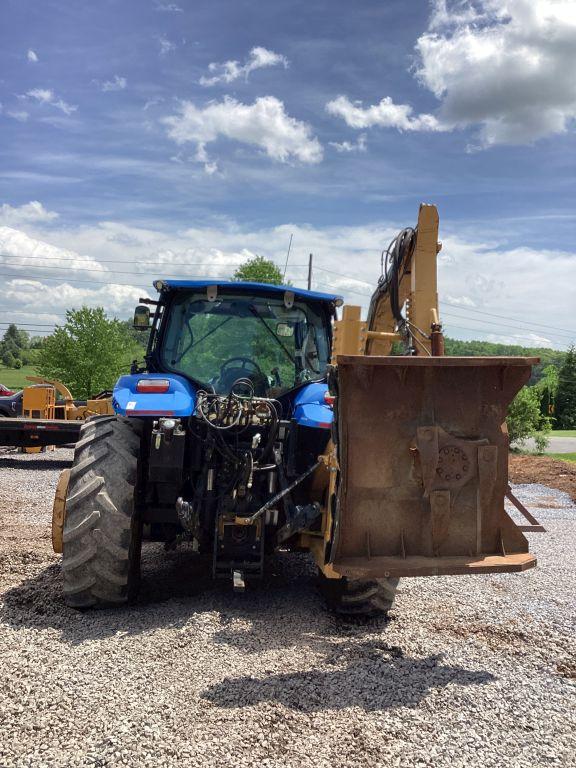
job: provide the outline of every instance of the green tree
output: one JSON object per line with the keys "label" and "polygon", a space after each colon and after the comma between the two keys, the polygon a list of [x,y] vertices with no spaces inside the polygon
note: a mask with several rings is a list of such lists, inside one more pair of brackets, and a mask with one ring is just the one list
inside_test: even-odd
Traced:
{"label": "green tree", "polygon": [[476,340],[466,341],[453,339],[445,337],[445,354],[459,356],[517,356],[536,357],[540,358],[540,363],[534,365],[529,385],[533,385],[540,381],[546,368],[551,365],[559,367],[563,364],[566,354],[565,352],[548,348],[539,348],[525,347],[518,345],[510,345]]}
{"label": "green tree", "polygon": [[3,340],[6,343],[11,343],[18,349],[28,349],[30,344],[30,339],[29,335],[26,331],[18,329],[18,327],[14,324],[10,324],[4,335]]}
{"label": "green tree", "polygon": [[134,328],[132,319],[119,322],[125,329],[127,334],[135,343],[135,348],[138,352],[139,358],[143,358],[146,352],[150,335],[150,330],[140,330]]}
{"label": "green tree", "polygon": [[283,278],[282,272],[272,261],[260,256],[255,256],[237,269],[232,278],[234,281],[257,282],[278,285],[285,284]]}
{"label": "green tree", "polygon": [[77,398],[87,398],[102,390],[112,388],[119,375],[128,371],[132,359],[140,353],[135,344],[120,321],[108,318],[102,308],[94,308],[83,307],[79,310],[70,310],[66,312],[66,323],[61,327],[57,327],[53,333],[45,339],[39,352],[37,368],[40,375],[60,380],[67,385]]}
{"label": "green tree", "polygon": [[40,336],[32,336],[30,339],[30,348],[31,350],[35,350],[41,348],[42,345],[44,340],[44,337]]}
{"label": "green tree", "polygon": [[3,350],[1,356],[2,363],[7,367],[11,368],[15,366],[14,365],[16,359],[13,353],[9,350]]}
{"label": "green tree", "polygon": [[540,396],[535,387],[524,386],[518,393],[509,407],[507,418],[507,425],[511,444],[521,447],[528,438],[534,438],[538,452],[543,452],[549,442],[547,436],[550,430],[550,421],[548,417],[542,415],[540,407]]}
{"label": "green tree", "polygon": [[14,360],[23,361],[30,346],[30,341],[29,334],[25,331],[19,330],[15,324],[10,324],[7,330],[6,330],[0,343],[0,358],[4,364],[10,367],[14,367]]}
{"label": "green tree", "polygon": [[556,398],[556,420],[559,427],[565,429],[572,429],[576,427],[576,348],[572,345],[567,353],[563,364],[560,370],[558,380],[558,388]]}
{"label": "green tree", "polygon": [[557,366],[553,365],[548,365],[542,371],[542,377],[534,387],[539,394],[540,400],[541,412],[543,416],[553,416],[555,409],[555,404],[559,380],[559,370]]}

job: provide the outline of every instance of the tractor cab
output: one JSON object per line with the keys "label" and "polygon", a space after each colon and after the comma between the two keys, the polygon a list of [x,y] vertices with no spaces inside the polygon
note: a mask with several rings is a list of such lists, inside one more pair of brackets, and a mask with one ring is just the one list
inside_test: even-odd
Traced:
{"label": "tractor cab", "polygon": [[334,305],[332,297],[319,299],[310,297],[289,287],[279,290],[263,285],[232,284],[206,287],[193,285],[168,290],[164,311],[165,315],[155,346],[154,363],[163,371],[179,374],[218,394],[230,394],[232,388],[262,397],[277,397],[303,384],[324,378],[330,357],[330,325]]}
{"label": "tractor cab", "polygon": [[[161,374],[167,377],[166,381],[184,382],[184,388],[224,396],[232,394],[290,401],[301,397],[306,385],[325,381],[331,354],[331,324],[342,301],[339,296],[284,286],[257,283],[192,281],[156,281],[155,286],[161,294],[151,323],[148,305],[140,305],[136,308],[134,324],[136,328],[151,329],[147,355],[148,375],[154,378]],[[129,403],[138,401],[137,386]],[[123,399],[120,392],[120,412]]]}

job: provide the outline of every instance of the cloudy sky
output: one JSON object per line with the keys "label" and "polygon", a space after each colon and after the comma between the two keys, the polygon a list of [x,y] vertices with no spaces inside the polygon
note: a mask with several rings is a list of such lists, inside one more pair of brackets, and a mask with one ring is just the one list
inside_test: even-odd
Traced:
{"label": "cloudy sky", "polygon": [[438,204],[443,245],[439,276],[444,324],[448,335],[564,348],[576,339],[575,167],[576,163],[576,0],[316,0],[279,0],[267,3],[244,0],[0,0],[0,331],[13,320],[36,332],[48,332],[70,306],[99,305],[124,318],[155,277],[226,276],[254,253],[283,264],[291,234],[293,242],[287,278],[303,285],[308,254],[314,253],[314,287],[343,293],[348,301],[366,305],[380,269],[380,252],[399,228],[415,223],[420,201]]}

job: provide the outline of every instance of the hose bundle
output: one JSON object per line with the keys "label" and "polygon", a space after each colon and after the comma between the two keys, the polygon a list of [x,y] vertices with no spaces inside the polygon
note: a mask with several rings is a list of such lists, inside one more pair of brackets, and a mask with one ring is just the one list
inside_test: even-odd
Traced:
{"label": "hose bundle", "polygon": [[369,308],[367,324],[369,329],[373,328],[377,306],[384,297],[388,296],[392,313],[398,327],[404,327],[405,319],[402,314],[399,299],[399,289],[400,281],[410,264],[416,240],[416,229],[408,227],[402,230],[391,242],[386,251],[382,253],[382,273],[376,289],[372,295]]}

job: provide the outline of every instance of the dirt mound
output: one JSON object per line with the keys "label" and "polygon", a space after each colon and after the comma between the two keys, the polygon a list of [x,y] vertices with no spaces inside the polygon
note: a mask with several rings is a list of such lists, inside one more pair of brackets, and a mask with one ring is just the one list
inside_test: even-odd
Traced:
{"label": "dirt mound", "polygon": [[566,492],[576,501],[576,463],[572,463],[554,459],[544,456],[511,455],[509,461],[509,477],[511,482],[517,484],[538,483]]}

